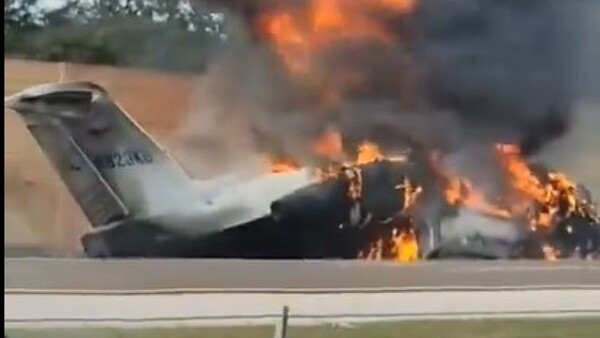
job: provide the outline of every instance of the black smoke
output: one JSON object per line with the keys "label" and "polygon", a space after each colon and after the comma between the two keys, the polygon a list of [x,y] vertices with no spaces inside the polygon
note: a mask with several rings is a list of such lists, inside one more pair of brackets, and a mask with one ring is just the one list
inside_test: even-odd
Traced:
{"label": "black smoke", "polygon": [[[388,12],[369,12],[394,36],[394,44],[383,44],[368,39],[336,42],[318,53],[312,83],[300,83],[288,74],[266,39],[257,32],[257,17],[273,8],[306,6],[310,1],[265,1],[240,0],[226,2],[226,14],[235,24],[229,34],[232,43],[239,46],[225,49],[236,53],[220,57],[215,68],[220,75],[229,72],[229,80],[221,81],[230,89],[250,103],[247,115],[259,139],[284,151],[303,152],[302,147],[328,126],[340,129],[350,144],[367,138],[390,148],[401,148],[416,142],[427,148],[455,151],[464,147],[501,142],[520,144],[526,154],[533,154],[568,131],[571,117],[572,91],[570,87],[572,46],[566,28],[574,17],[565,1],[537,0],[420,0],[417,9],[409,14],[392,15]],[[320,86],[314,86],[315,81],[335,89],[342,97],[337,105],[324,107],[319,100]],[[361,75],[358,84],[348,81],[344,75],[350,72]]]}
{"label": "black smoke", "polygon": [[542,0],[525,1],[497,0],[431,0],[423,2],[416,21],[419,27],[419,57],[429,68],[429,79],[431,99],[438,108],[450,110],[469,129],[482,130],[491,141],[516,141],[521,144],[525,152],[536,152],[548,142],[564,134],[569,127],[570,107],[570,98],[567,46],[564,42],[566,37],[563,33],[563,7],[552,1]]}

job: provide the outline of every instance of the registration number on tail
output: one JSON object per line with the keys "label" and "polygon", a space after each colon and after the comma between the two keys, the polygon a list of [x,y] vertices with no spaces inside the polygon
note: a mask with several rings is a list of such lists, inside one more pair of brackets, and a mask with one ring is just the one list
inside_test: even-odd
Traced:
{"label": "registration number on tail", "polygon": [[103,155],[98,156],[93,159],[93,162],[96,167],[101,170],[135,166],[140,165],[144,165],[148,164],[153,163],[153,157],[151,153],[140,151],[125,151],[127,152],[122,152]]}

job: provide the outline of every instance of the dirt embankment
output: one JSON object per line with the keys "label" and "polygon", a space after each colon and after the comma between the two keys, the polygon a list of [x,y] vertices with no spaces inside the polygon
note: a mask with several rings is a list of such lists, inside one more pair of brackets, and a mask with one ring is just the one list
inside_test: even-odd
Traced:
{"label": "dirt embankment", "polygon": [[[82,213],[17,115],[11,111],[5,111],[5,178],[5,247],[11,248],[20,247],[36,248],[40,246],[50,252],[70,253],[74,254],[79,251],[79,236],[90,227]],[[187,111],[189,94],[194,86],[195,80],[190,77],[180,77],[135,70],[126,70],[108,67],[36,62],[16,60],[5,60],[5,96],[36,84],[58,81],[61,77],[65,80],[89,80],[104,86],[109,92],[140,124],[161,141],[168,139],[181,123]]]}

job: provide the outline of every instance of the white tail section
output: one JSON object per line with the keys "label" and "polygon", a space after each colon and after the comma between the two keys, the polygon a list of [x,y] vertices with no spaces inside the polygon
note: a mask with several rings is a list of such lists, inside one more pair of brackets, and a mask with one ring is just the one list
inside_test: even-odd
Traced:
{"label": "white tail section", "polygon": [[111,99],[103,88],[89,82],[72,82],[44,85],[30,88],[5,100],[5,105],[15,110],[24,118],[28,128],[94,226],[98,226],[123,217],[132,217],[152,213],[153,206],[162,206],[191,187],[191,179],[179,165],[134,121]]}

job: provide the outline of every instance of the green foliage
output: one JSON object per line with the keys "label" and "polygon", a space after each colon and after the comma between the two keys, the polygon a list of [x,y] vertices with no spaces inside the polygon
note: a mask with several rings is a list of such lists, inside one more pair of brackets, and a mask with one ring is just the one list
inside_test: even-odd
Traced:
{"label": "green foliage", "polygon": [[61,8],[50,10],[41,10],[37,0],[5,0],[5,55],[52,61],[59,61],[143,67],[169,71],[202,71],[210,55],[223,41],[218,34],[220,23],[215,21],[213,16],[193,8],[188,0],[101,0],[85,1],[69,0]]}
{"label": "green foliage", "polygon": [[[600,321],[594,318],[561,318],[557,319],[502,319],[413,321],[349,325],[345,326],[291,326],[288,331],[287,338],[397,338],[507,338],[590,338],[597,337],[600,329]],[[31,338],[35,337],[54,338],[169,338],[173,337],[182,338],[255,338],[272,337],[274,332],[274,326],[253,326],[220,328],[206,327],[197,327],[133,329],[105,328],[44,329],[15,329],[7,331],[7,337],[12,338]]]}
{"label": "green foliage", "polygon": [[5,35],[8,33],[25,32],[41,28],[40,15],[33,10],[36,6],[38,0],[5,0],[4,5],[4,25]]}

